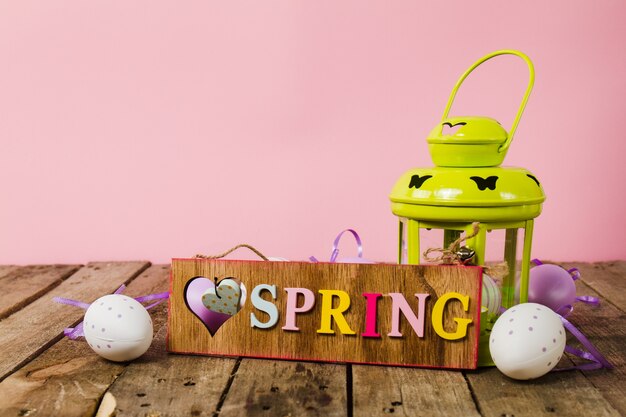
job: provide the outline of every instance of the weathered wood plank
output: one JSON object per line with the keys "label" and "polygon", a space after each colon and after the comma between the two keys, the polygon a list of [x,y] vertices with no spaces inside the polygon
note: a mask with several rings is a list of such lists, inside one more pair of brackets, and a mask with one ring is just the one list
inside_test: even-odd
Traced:
{"label": "weathered wood plank", "polygon": [[[569,319],[594,345],[609,361],[616,369],[610,370],[583,371],[586,377],[618,411],[626,415],[626,363],[626,314],[615,306],[619,304],[614,300],[621,298],[618,281],[626,282],[626,276],[616,277],[613,271],[608,268],[594,268],[595,273],[593,280],[599,288],[609,289],[614,283],[616,289],[612,291],[607,291],[606,296],[601,298],[601,303],[597,308],[583,303],[576,303],[573,313]],[[577,280],[577,295],[601,296],[596,291],[585,283]],[[586,279],[587,273],[585,272],[582,278]],[[585,361],[576,361],[581,363]]]}
{"label": "weathered wood plank", "polygon": [[[118,376],[123,373],[127,364],[110,362],[99,357],[91,350],[82,338],[74,341],[64,338],[26,365],[0,383],[0,416],[15,416],[19,415],[40,416],[58,415],[67,416],[85,416],[94,414],[104,393]],[[130,296],[138,296],[168,290],[169,266],[152,266],[131,282],[124,293]],[[155,331],[165,330],[166,314],[166,302],[151,310]],[[164,350],[162,346],[155,348],[153,344],[146,357],[154,358],[155,354],[160,355]],[[100,279],[101,275],[93,274],[89,280]],[[63,306],[64,309],[82,312],[69,306]],[[151,360],[141,358],[136,362]],[[101,271],[106,269],[102,266],[97,265]]]}
{"label": "weathered wood plank", "polygon": [[[588,263],[568,263],[564,265],[568,268],[577,267],[580,271],[582,281],[613,304],[619,308],[622,312],[626,312],[626,261],[614,261],[612,262],[606,262],[590,264]],[[579,292],[578,295],[584,295]]]}
{"label": "weathered wood plank", "polygon": [[61,340],[35,359],[0,383],[0,416],[4,417],[24,415],[33,416],[51,416],[55,415],[72,416],[93,415],[104,391],[124,369],[124,364],[109,363],[96,357],[83,340],[79,341]]}
{"label": "weathered wood plank", "polygon": [[81,269],[50,292],[46,297],[42,297],[0,322],[0,351],[2,355],[0,359],[0,381],[33,358],[39,353],[60,339],[64,328],[77,322],[81,319],[84,313],[81,309],[73,308],[52,302],[52,297],[58,296],[90,302],[104,294],[110,293],[123,283],[129,282],[150,264],[143,262],[127,262],[123,263],[92,263]]}
{"label": "weathered wood plank", "polygon": [[[626,274],[622,271],[626,262],[602,264],[598,269],[591,264],[566,264],[581,268],[584,282],[578,282],[578,295],[597,295],[596,288],[605,298],[598,309],[578,302],[570,319],[617,368],[611,371],[553,373],[533,381],[523,382],[510,380],[493,368],[466,373],[466,382],[460,372],[352,365],[352,390],[346,388],[346,366],[244,359],[237,368],[235,359],[167,355],[164,350],[165,306],[161,305],[151,312],[157,335],[150,352],[130,364],[117,364],[103,360],[94,354],[83,341],[61,340],[0,383],[0,416],[32,415],[93,415],[106,390],[116,398],[116,415],[290,415],[350,415],[348,390],[354,405],[353,416],[386,414],[429,415],[533,416],[586,415],[613,416],[626,413],[626,365],[626,318],[620,306]],[[57,319],[58,312],[33,321],[23,313],[46,299],[46,307],[56,306],[48,298],[56,295],[90,301],[101,294],[85,300],[84,291],[92,285],[80,283],[72,276],[45,297],[39,299],[0,322],[0,370],[4,364],[6,351],[4,323],[22,315],[24,333],[34,337],[58,321],[60,330],[75,319]],[[126,292],[131,296],[167,290],[168,267],[150,267],[132,282]],[[21,267],[0,268],[0,278],[16,271]],[[79,319],[83,311],[67,306],[58,306],[65,310],[78,312]],[[478,412],[467,391],[467,382],[476,401]],[[80,285],[84,286],[70,296],[69,289]],[[86,279],[108,280],[103,274]],[[109,281],[110,293],[119,284]],[[568,359],[564,358],[560,366],[568,366]],[[63,285],[68,291],[57,293]],[[331,396],[330,402],[324,397],[324,393]]]}
{"label": "weathered wood plank", "polygon": [[[619,412],[606,401],[598,390],[579,371],[550,373],[538,379],[530,381],[518,381],[510,379],[502,374],[495,368],[487,368],[476,371],[467,371],[466,375],[474,393],[482,417],[499,417],[503,416],[528,417],[548,416],[552,417],[563,416],[620,416]],[[567,366],[571,365],[568,360],[563,360],[558,366]]]}
{"label": "weathered wood plank", "polygon": [[379,416],[393,414],[416,416],[458,416],[467,417],[480,416],[473,401],[471,392],[462,373],[458,371],[430,370],[409,368],[396,368],[373,366],[363,366],[353,365],[353,386],[354,416]]}
{"label": "weathered wood plank", "polygon": [[81,265],[35,265],[12,269],[3,274],[0,270],[0,316],[0,320],[7,317],[43,295],[55,287],[79,269]]}
{"label": "weathered wood plank", "polygon": [[113,396],[116,402],[115,413],[116,417],[141,415],[160,416],[213,416],[237,362],[237,359],[175,355],[167,354],[165,343],[166,329],[164,325],[159,332],[153,344],[154,349],[128,366],[124,373],[115,381],[108,392]]}
{"label": "weathered wood plank", "polygon": [[[622,387],[625,376],[623,370],[624,359],[623,350],[626,343],[623,314],[610,303],[603,302],[600,308],[594,308],[577,302],[574,312],[570,318],[614,364],[620,364],[618,369],[611,371],[601,370],[582,373],[578,371],[559,373],[551,373],[536,380],[526,382],[509,379],[494,368],[468,372],[467,376],[483,416],[493,416],[510,415],[520,416],[595,415],[618,415],[626,410],[626,389]],[[600,264],[578,264],[563,264],[567,268],[575,266],[580,268],[584,279],[591,276],[601,285],[606,286],[606,280],[616,281],[622,279],[609,272]],[[577,281],[578,295],[598,295],[593,290],[581,282]],[[564,357],[557,367],[572,366],[572,357]],[[574,338],[568,337],[568,344],[574,344]],[[607,329],[608,322],[616,328]]]}
{"label": "weathered wood plank", "polygon": [[6,275],[22,268],[22,266],[16,265],[0,265],[0,278],[4,277]]}
{"label": "weathered wood plank", "polygon": [[243,415],[252,416],[346,416],[348,412],[347,404],[346,373],[346,365],[243,359],[236,374],[219,413],[219,417],[239,416]]}
{"label": "weathered wood plank", "polygon": [[[410,265],[235,261],[192,259],[175,259],[172,264],[172,293],[169,322],[171,331],[168,340],[168,349],[173,352],[189,352],[235,356],[366,363],[371,364],[401,364],[421,366],[472,369],[476,367],[478,333],[473,327],[459,339],[445,338],[430,325],[425,326],[418,337],[350,337],[366,328],[368,301],[360,294],[381,293],[376,309],[376,332],[385,335],[412,332],[408,324],[395,327],[392,318],[396,303],[389,294],[423,294],[421,303],[414,298],[406,302],[432,312],[445,295],[455,292],[468,295],[469,303],[464,310],[460,302],[446,303],[445,314],[439,320],[443,328],[456,329],[455,316],[475,321],[481,311],[478,302],[480,291],[480,268],[444,267]],[[245,285],[250,291],[268,283],[279,288],[306,288],[310,293],[316,310],[298,315],[297,324],[282,327],[274,321],[267,330],[251,325],[251,316],[256,310],[252,302],[248,302],[238,309],[240,285]],[[323,305],[334,297],[327,297],[324,289],[341,289],[349,308],[345,313],[345,325],[339,330],[330,327],[330,319],[323,324],[320,314]],[[237,292],[217,302],[219,294],[214,294],[211,305],[210,296],[202,295],[212,284],[213,277],[245,277],[241,284],[232,282],[226,286]],[[272,301],[279,312],[287,311],[288,296],[282,289]],[[201,322],[198,317],[207,311],[213,315]],[[200,297],[208,297],[206,302],[213,311],[207,309]],[[219,314],[228,308],[234,309],[227,315]],[[223,325],[215,327],[215,320]]]}

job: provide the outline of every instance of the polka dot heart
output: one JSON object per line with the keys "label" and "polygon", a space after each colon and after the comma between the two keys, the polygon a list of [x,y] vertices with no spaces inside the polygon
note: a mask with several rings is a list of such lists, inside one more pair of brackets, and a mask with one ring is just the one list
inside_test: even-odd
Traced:
{"label": "polka dot heart", "polygon": [[240,308],[239,303],[241,291],[239,284],[231,279],[224,279],[219,282],[217,287],[209,288],[202,296],[202,302],[205,307],[215,312],[229,315],[231,316],[236,314]]}
{"label": "polka dot heart", "polygon": [[102,297],[92,303],[86,311],[83,324],[85,337],[89,345],[98,355],[113,361],[127,361],[137,358],[147,351],[152,341],[153,333],[153,325],[149,314],[142,304],[130,297],[120,294],[111,294]]}
{"label": "polka dot heart", "polygon": [[566,339],[565,330],[560,318],[554,311],[544,305],[533,303],[524,303],[510,308],[499,317],[492,330],[489,343],[489,348],[494,362],[500,371],[511,378],[523,380],[537,378],[545,374],[554,368],[562,356],[565,347]]}

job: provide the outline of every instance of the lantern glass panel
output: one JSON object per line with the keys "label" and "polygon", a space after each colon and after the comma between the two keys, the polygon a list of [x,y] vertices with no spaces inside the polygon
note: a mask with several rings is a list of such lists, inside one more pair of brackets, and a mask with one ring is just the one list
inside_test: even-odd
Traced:
{"label": "lantern glass panel", "polygon": [[[496,228],[488,229],[483,240],[479,239],[462,243],[475,250],[477,254],[474,260],[477,264],[488,266],[500,266],[501,268],[494,269],[493,277],[501,292],[503,301],[507,305],[512,305],[520,302],[519,289],[519,282],[523,255],[525,231],[523,227],[505,227],[500,229]],[[414,231],[410,232],[409,220],[403,217],[400,222],[399,263],[404,264],[425,264],[430,263],[422,256],[428,248],[447,248],[449,244],[467,231],[468,225],[460,223],[452,228],[445,229],[434,227],[424,228],[420,227],[418,237]],[[508,269],[508,274],[496,273],[501,272],[504,263]],[[480,241],[485,242],[483,247],[473,247]],[[431,257],[437,257],[441,253],[435,252]]]}
{"label": "lantern glass panel", "polygon": [[407,243],[407,224],[408,220],[405,218],[399,218],[399,245],[398,264],[408,264]]}
{"label": "lantern glass panel", "polygon": [[503,276],[493,277],[501,289],[504,298],[506,299],[506,293],[511,293],[510,297],[514,297],[514,302],[519,304],[519,281],[524,243],[524,228],[508,228],[506,229],[494,229],[487,232],[485,249],[484,262],[485,266],[491,267],[506,264],[509,273]]}
{"label": "lantern glass panel", "polygon": [[[439,248],[443,247],[444,230],[435,228],[419,228],[419,241],[410,240],[408,236],[408,226],[409,220],[405,218],[400,218],[400,244],[399,263],[403,264],[414,263],[425,264],[430,263],[424,259],[423,252],[429,248]],[[414,256],[419,257],[419,262],[409,262],[409,250]],[[419,246],[415,244],[419,242]],[[437,254],[433,254],[433,256],[437,256]]]}
{"label": "lantern glass panel", "polygon": [[[430,248],[442,248],[446,247],[444,240],[444,230],[442,229],[430,228],[432,229],[420,229],[420,263],[425,264],[430,263],[424,257],[423,255],[426,250]],[[441,253],[434,253],[430,256],[439,256]]]}

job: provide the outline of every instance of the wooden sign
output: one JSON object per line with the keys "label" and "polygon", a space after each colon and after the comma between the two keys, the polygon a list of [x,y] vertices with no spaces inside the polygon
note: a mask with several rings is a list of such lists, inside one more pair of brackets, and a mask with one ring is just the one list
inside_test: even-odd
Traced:
{"label": "wooden sign", "polygon": [[169,352],[300,360],[469,369],[476,369],[480,324],[481,269],[477,267],[320,263],[209,260],[203,259],[175,259],[172,263],[171,287],[167,343]]}

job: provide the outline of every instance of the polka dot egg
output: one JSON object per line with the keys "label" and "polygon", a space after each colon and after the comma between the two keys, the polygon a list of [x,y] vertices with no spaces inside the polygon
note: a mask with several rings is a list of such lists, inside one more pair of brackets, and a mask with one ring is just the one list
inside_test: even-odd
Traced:
{"label": "polka dot egg", "polygon": [[101,297],[90,305],[86,312],[83,323],[85,337],[89,345],[98,355],[113,361],[127,361],[135,359],[145,353],[151,344],[153,335],[153,328],[150,316],[144,306],[132,298],[121,294],[112,294]]}
{"label": "polka dot egg", "polygon": [[494,363],[500,371],[511,378],[523,380],[537,378],[545,374],[554,368],[562,356],[565,347],[566,339],[565,330],[559,316],[549,308],[540,304],[532,303],[525,303],[514,306],[503,313],[495,323],[491,333],[489,344],[490,352]]}

